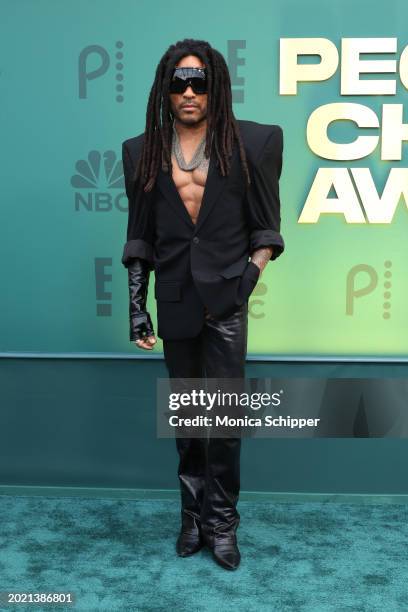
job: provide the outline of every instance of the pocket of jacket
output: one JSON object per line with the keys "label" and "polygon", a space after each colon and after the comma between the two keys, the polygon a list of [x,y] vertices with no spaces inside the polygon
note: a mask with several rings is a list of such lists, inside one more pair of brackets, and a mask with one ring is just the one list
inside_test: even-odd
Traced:
{"label": "pocket of jacket", "polygon": [[155,286],[155,298],[160,301],[181,301],[181,283],[176,281],[156,281]]}

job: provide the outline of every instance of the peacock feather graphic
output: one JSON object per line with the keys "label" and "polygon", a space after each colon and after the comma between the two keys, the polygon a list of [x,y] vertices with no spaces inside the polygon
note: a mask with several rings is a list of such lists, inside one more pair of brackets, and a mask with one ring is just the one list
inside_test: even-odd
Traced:
{"label": "peacock feather graphic", "polygon": [[[125,189],[122,160],[118,159],[114,151],[110,150],[105,151],[102,155],[99,151],[93,150],[89,152],[87,160],[81,159],[76,162],[75,168],[77,173],[71,177],[71,185],[76,188],[89,189],[107,188],[118,189]],[[100,175],[103,164],[104,178]]]}

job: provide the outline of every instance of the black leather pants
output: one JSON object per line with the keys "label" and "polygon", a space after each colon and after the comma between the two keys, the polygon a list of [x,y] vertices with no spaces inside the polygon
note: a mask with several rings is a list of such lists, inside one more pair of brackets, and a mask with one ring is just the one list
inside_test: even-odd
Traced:
{"label": "black leather pants", "polygon": [[[182,525],[187,529],[194,524],[201,527],[204,536],[210,543],[214,534],[237,529],[240,517],[236,507],[239,498],[240,482],[240,460],[241,438],[191,438],[175,437],[179,458],[178,476],[180,484]],[[204,326],[199,335],[195,338],[183,340],[163,340],[164,357],[170,378],[244,378],[247,347],[248,315],[248,303],[244,302],[231,316],[216,320],[207,310]]]}

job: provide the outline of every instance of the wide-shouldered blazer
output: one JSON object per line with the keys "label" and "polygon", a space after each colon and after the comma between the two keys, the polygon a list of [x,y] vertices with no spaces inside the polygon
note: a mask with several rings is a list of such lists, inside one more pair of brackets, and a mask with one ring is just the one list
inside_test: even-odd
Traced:
{"label": "wide-shouldered blazer", "polygon": [[121,262],[126,268],[135,257],[146,259],[155,275],[155,296],[157,303],[158,336],[164,339],[179,339],[195,337],[200,331],[204,321],[204,305],[214,317],[228,316],[249,297],[255,286],[260,272],[258,266],[249,260],[251,253],[260,247],[273,246],[272,261],[280,256],[285,247],[280,230],[280,210],[279,179],[282,171],[283,131],[279,125],[268,125],[246,120],[238,120],[252,185],[247,187],[236,141],[234,145],[229,176],[222,177],[212,148],[203,197],[196,224],[191,219],[170,172],[159,171],[154,187],[150,192],[144,192],[140,184],[132,179],[143,141],[144,133],[122,142],[122,154],[126,191],[129,204],[127,235]]}

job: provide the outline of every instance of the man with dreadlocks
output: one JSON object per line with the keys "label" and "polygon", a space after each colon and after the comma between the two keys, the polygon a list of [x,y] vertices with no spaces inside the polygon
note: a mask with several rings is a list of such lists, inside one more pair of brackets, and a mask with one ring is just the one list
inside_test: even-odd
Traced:
{"label": "man with dreadlocks", "polygon": [[[157,340],[146,304],[150,271],[154,271],[157,308],[158,336],[162,338],[165,362],[170,378],[244,378],[247,346],[248,299],[268,261],[276,259],[285,249],[280,230],[279,179],[282,167],[283,135],[281,127],[236,119],[233,114],[230,76],[223,56],[206,41],[185,39],[169,47],[159,63],[149,96],[144,133],[123,142],[122,151],[126,191],[129,202],[127,237],[121,262],[128,270],[129,291],[130,338],[141,349],[152,350]],[[241,562],[236,533],[240,518],[237,508],[240,486],[240,437],[176,438],[179,460],[178,472],[181,494],[181,528],[175,549],[180,556],[190,556],[207,544],[218,564],[227,569],[236,569]]]}

